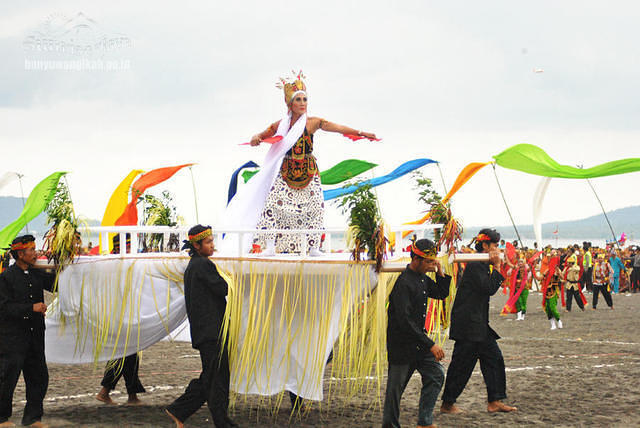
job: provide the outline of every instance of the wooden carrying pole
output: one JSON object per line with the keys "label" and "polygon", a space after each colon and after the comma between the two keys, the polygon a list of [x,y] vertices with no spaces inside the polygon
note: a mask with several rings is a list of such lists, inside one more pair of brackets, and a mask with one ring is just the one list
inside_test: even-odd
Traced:
{"label": "wooden carrying pole", "polygon": [[[489,262],[489,253],[454,253],[449,256],[449,263],[463,263],[479,261],[482,262]],[[400,272],[404,271],[406,267],[406,262],[403,263],[399,262],[385,262],[381,269],[381,272],[389,273]],[[437,256],[441,257],[446,254],[442,253]],[[502,252],[500,255],[503,260],[504,254]]]}

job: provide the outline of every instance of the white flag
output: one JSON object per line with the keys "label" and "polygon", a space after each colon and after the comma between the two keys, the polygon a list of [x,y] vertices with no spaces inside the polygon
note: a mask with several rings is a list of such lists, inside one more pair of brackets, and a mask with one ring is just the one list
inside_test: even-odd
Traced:
{"label": "white flag", "polygon": [[0,189],[1,189],[8,184],[14,180],[19,178],[19,174],[15,172],[7,172],[1,176],[0,179]]}

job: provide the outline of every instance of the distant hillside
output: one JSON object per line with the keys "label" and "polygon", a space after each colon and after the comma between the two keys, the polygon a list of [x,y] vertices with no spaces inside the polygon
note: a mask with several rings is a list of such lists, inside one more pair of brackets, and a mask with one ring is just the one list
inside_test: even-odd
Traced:
{"label": "distant hillside", "polygon": [[[558,228],[559,234],[562,238],[591,239],[611,239],[611,233],[609,227],[603,214],[597,215],[578,220],[560,222],[544,223],[542,226],[542,239],[552,239],[556,236],[552,233]],[[624,232],[632,240],[640,240],[640,206],[632,206],[608,212],[606,212],[617,236]],[[533,226],[530,224],[526,225],[516,225],[523,239],[534,239]],[[512,225],[504,225],[495,228],[506,237],[512,237],[514,233]],[[465,239],[474,236],[482,228],[478,227],[469,227],[464,233]]]}
{"label": "distant hillside", "polygon": [[[15,220],[19,216],[23,209],[22,199],[18,197],[2,196],[0,199],[0,230]],[[42,213],[28,224],[28,228],[29,232],[38,238],[42,238],[45,232],[48,230],[46,214]],[[90,226],[99,225],[100,221],[91,219],[88,222]],[[26,229],[23,229],[20,233],[26,233]]]}

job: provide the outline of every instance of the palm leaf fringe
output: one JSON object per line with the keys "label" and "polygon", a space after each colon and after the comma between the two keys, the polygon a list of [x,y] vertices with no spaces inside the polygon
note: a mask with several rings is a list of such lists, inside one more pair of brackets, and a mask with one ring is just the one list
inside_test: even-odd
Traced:
{"label": "palm leaf fringe", "polygon": [[[297,379],[294,387],[300,395],[310,395],[307,387],[324,387],[325,401],[320,406],[339,406],[354,397],[371,397],[370,409],[381,408],[382,381],[386,371],[386,333],[388,296],[399,273],[373,273],[375,262],[346,262],[329,268],[326,263],[297,262],[294,269],[290,264],[268,261],[215,260],[219,271],[230,285],[221,337],[228,347],[232,389],[244,391],[266,391],[272,395],[261,397],[262,404],[274,415],[278,412],[283,400],[282,386],[268,375],[263,384],[255,384],[258,373],[269,372],[266,367],[274,368],[289,379]],[[76,352],[88,343],[92,344],[96,363],[107,345],[123,342],[128,354],[139,351],[140,337],[132,335],[132,326],[140,322],[139,306],[144,286],[151,287],[155,306],[168,335],[169,304],[170,293],[182,292],[182,278],[186,258],[162,259],[161,278],[151,278],[147,271],[134,282],[134,261],[127,266],[122,258],[110,275],[98,274],[98,270],[87,270],[80,284],[79,313],[74,317],[78,334]],[[431,301],[427,326],[433,339],[440,344],[444,341],[450,318],[450,309],[455,293],[455,266],[447,263],[445,256],[442,260],[445,271],[453,277],[450,296],[446,301]],[[167,302],[157,301],[156,288],[168,289]],[[240,399],[247,400],[248,395],[232,394],[230,405],[235,407]],[[327,366],[326,357],[333,349],[333,361]],[[336,337],[335,343],[328,342],[328,337]],[[337,320],[337,327],[331,323],[332,319]]]}

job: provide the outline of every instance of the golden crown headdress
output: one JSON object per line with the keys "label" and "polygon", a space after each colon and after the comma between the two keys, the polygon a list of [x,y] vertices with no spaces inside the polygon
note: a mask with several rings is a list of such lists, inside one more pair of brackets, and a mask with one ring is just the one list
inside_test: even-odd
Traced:
{"label": "golden crown headdress", "polygon": [[288,105],[290,104],[292,100],[294,95],[298,92],[302,91],[306,93],[306,86],[302,79],[306,78],[301,71],[297,74],[292,70],[293,77],[288,78],[284,78],[280,77],[280,82],[276,83],[276,87],[284,90],[285,103]]}

